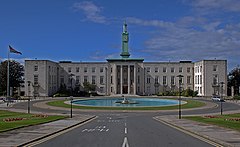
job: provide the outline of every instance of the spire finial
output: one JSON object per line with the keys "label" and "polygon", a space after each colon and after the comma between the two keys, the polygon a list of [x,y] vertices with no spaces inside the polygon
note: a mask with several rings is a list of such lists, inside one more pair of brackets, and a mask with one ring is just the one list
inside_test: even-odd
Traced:
{"label": "spire finial", "polygon": [[125,19],[123,27],[123,32],[127,32],[127,24]]}

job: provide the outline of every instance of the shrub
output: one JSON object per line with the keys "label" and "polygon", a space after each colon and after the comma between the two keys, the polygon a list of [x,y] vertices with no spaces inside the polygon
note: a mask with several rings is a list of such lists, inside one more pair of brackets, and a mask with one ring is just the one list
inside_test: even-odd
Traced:
{"label": "shrub", "polygon": [[235,95],[233,98],[233,99],[238,100],[240,100],[240,96],[239,95]]}

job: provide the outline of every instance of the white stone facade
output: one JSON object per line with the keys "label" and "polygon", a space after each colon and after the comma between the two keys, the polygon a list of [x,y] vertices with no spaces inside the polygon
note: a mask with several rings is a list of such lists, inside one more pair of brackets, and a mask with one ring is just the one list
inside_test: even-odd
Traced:
{"label": "white stone facade", "polygon": [[[58,63],[47,60],[25,60],[25,92],[26,96],[50,96],[56,93],[60,87],[61,84],[65,84],[68,89],[78,86],[82,89],[84,81],[91,83],[96,85],[96,90],[98,94],[105,95],[127,94],[130,95],[151,95],[168,91],[179,91],[179,80],[178,75],[183,75],[181,87],[185,89],[189,88],[195,91],[198,91],[198,96],[211,96],[214,94],[219,95],[221,94],[226,95],[227,71],[227,60],[204,60],[193,63],[188,61],[172,62],[143,62],[143,60],[133,59],[125,60],[117,59],[115,60],[110,60],[107,62],[73,62],[67,61]],[[224,84],[220,84],[222,81]]]}

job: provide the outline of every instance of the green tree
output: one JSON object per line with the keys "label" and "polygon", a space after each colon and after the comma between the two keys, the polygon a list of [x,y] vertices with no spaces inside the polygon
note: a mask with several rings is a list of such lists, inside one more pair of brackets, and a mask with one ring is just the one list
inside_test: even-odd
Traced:
{"label": "green tree", "polygon": [[234,89],[234,95],[239,95],[240,78],[240,70],[239,66],[235,68],[228,74],[228,94],[230,94],[231,88],[233,85]]}
{"label": "green tree", "polygon": [[[23,82],[24,84],[24,78],[23,80],[24,72],[24,66],[22,65],[18,62],[14,60],[10,60],[9,63],[9,72],[10,70],[9,77],[9,83],[10,87],[17,88],[15,87],[20,87]],[[1,61],[0,68],[0,91],[1,89],[0,94],[2,93],[6,94],[7,88],[7,77],[8,61],[6,60],[2,62]]]}
{"label": "green tree", "polygon": [[85,82],[83,83],[84,89],[84,91],[88,92],[91,91],[95,91],[96,87],[96,85],[92,84],[88,83],[90,82]]}

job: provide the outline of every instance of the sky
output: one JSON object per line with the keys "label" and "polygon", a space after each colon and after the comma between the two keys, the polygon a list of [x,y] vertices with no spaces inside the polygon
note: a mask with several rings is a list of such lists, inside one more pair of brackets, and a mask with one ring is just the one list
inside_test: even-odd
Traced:
{"label": "sky", "polygon": [[228,72],[240,64],[240,0],[137,0],[95,0],[89,1],[71,0],[1,0],[0,7],[0,58],[3,62],[7,57],[9,44],[23,55],[10,54],[10,58],[14,59],[22,63],[27,59],[51,60],[56,62],[65,60],[77,62],[81,61],[94,62],[96,61],[105,62],[107,58],[120,58],[121,48],[121,39],[122,27],[125,20],[128,24],[130,57],[135,58],[144,58],[146,62],[157,61],[170,61],[190,60],[194,62],[202,60],[221,59],[228,61]]}

